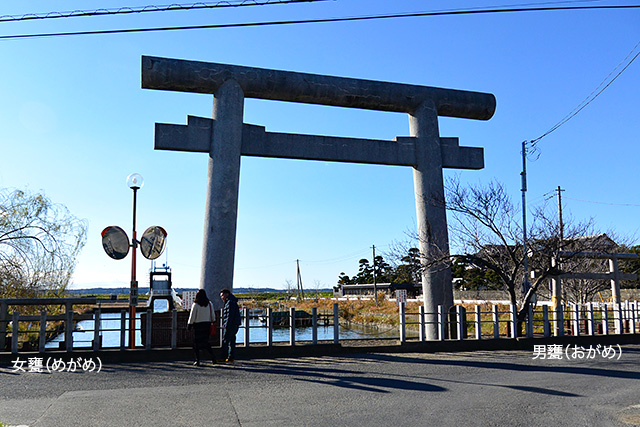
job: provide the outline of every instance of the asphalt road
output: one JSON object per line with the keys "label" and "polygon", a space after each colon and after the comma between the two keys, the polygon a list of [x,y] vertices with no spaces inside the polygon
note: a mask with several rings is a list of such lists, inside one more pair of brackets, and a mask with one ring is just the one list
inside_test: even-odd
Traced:
{"label": "asphalt road", "polygon": [[536,360],[532,351],[493,351],[456,353],[354,354],[350,355],[238,361],[234,364],[196,367],[187,362],[125,363],[102,366],[102,372],[31,372],[25,363],[25,372],[16,372],[13,366],[0,368],[0,422],[10,425],[46,426],[415,426],[615,426],[640,425],[640,346],[623,346],[620,358],[575,358],[549,359],[543,348]]}

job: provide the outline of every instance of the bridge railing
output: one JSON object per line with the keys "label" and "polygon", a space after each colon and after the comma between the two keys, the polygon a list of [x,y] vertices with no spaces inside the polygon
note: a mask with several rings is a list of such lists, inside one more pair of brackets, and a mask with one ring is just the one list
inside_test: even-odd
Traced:
{"label": "bridge railing", "polygon": [[[517,318],[517,309],[515,305],[489,304],[473,305],[471,310],[462,305],[456,305],[448,312],[440,305],[437,315],[438,340],[452,339],[456,340],[471,339],[507,339],[520,336],[525,336],[530,338],[571,335],[576,336],[584,335],[593,336],[597,335],[634,334],[640,333],[640,304],[636,301],[626,301],[622,303],[605,303],[569,304],[552,309],[548,304],[534,308],[530,306],[526,318],[520,323]],[[407,313],[403,305],[399,307],[399,335],[401,343],[407,340],[407,328],[417,329],[418,341],[426,341],[424,330],[429,323],[428,317],[421,306],[419,313]]]}
{"label": "bridge railing", "polygon": [[[640,314],[638,301],[619,303],[605,303],[572,304],[552,310],[547,304],[531,309],[523,322],[518,321],[516,307],[512,305],[496,304],[457,305],[448,311],[440,305],[438,313],[426,313],[423,306],[418,306],[418,312],[407,312],[405,304],[398,304],[397,334],[390,334],[402,343],[409,341],[427,341],[426,329],[435,327],[438,332],[436,340],[498,340],[524,336],[532,338],[569,335],[591,335],[640,334]],[[129,349],[129,333],[128,310],[118,310],[105,313],[95,298],[65,298],[61,299],[0,299],[0,351],[39,351],[64,350],[68,352],[81,348],[98,351],[107,348],[125,350]],[[341,343],[340,310],[336,302],[332,311],[319,313],[316,306],[309,317],[291,306],[287,312],[275,312],[270,308],[266,308],[259,323],[255,321],[256,314],[247,309],[242,309],[242,323],[238,338],[241,345],[248,346],[257,344],[271,346],[275,344],[274,330],[279,338],[278,343],[293,346],[303,340],[306,344]],[[175,310],[165,313],[154,313],[149,309],[135,321],[135,349],[149,349],[160,347],[177,348],[191,346],[192,336],[186,327],[188,312]],[[18,306],[65,306],[64,314],[50,314],[43,307],[39,315],[21,315]],[[76,313],[74,306],[94,306],[92,312]],[[214,345],[221,345],[221,333],[211,339]],[[300,327],[306,328],[304,337],[298,336]],[[57,334],[50,329],[53,324],[58,324]],[[80,321],[85,327],[79,328]]]}

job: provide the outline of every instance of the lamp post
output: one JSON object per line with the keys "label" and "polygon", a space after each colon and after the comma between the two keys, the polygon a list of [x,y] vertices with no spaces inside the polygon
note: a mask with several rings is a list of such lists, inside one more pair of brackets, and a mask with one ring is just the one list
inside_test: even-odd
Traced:
{"label": "lamp post", "polygon": [[130,305],[129,320],[129,347],[133,349],[135,346],[135,328],[136,308],[138,301],[138,283],[136,277],[136,252],[138,244],[137,240],[136,223],[136,214],[137,192],[143,185],[144,181],[141,175],[134,173],[127,177],[127,184],[133,191],[133,225],[131,246],[133,250],[132,255],[131,280],[130,285],[130,294],[129,301]]}
{"label": "lamp post", "polygon": [[119,260],[126,258],[130,249],[134,249],[132,255],[131,276],[129,300],[129,348],[135,348],[135,330],[136,308],[138,301],[138,283],[136,277],[136,267],[137,249],[140,245],[141,252],[144,257],[151,260],[158,258],[163,252],[165,248],[167,233],[162,227],[156,226],[149,227],[143,234],[140,241],[137,240],[136,221],[136,214],[137,192],[143,185],[143,178],[139,174],[135,173],[127,176],[127,184],[133,191],[133,228],[131,244],[125,231],[121,228],[117,226],[108,226],[101,232],[103,248],[108,256],[114,259]]}

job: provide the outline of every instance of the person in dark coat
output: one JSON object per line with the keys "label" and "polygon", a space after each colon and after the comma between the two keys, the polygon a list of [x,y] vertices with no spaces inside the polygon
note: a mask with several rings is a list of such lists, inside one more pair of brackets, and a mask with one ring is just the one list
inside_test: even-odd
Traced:
{"label": "person in dark coat", "polygon": [[194,329],[194,340],[193,344],[196,360],[193,365],[200,366],[200,350],[205,349],[210,354],[212,362],[216,362],[213,351],[209,342],[210,328],[211,324],[216,321],[213,309],[212,304],[208,298],[204,289],[200,289],[197,293],[191,309],[187,327],[189,330]]}
{"label": "person in dark coat", "polygon": [[224,289],[220,292],[220,296],[224,304],[221,317],[221,328],[223,329],[222,348],[222,360],[231,363],[235,360],[236,335],[241,324],[241,317],[237,298],[233,295],[229,289]]}

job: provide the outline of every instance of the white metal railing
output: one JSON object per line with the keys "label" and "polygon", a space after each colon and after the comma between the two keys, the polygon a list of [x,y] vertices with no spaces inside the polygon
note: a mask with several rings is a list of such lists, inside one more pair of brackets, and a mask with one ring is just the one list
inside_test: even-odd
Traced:
{"label": "white metal railing", "polygon": [[[509,305],[507,311],[500,311],[500,305],[491,305],[489,310],[482,311],[482,305],[474,305],[472,310],[467,311],[462,305],[457,305],[448,312],[442,305],[438,307],[436,327],[438,340],[452,339],[459,340],[473,338],[477,340],[486,339],[498,339],[518,337],[520,327],[524,328],[523,335],[530,338],[571,335],[575,336],[586,335],[640,334],[640,315],[638,302],[625,301],[621,304],[606,303],[568,304],[566,308],[561,306],[551,311],[548,305],[543,305],[535,310],[530,306],[528,314],[520,326],[515,305]],[[406,342],[406,327],[413,324],[418,330],[418,341],[426,341],[424,330],[430,323],[421,305],[418,313],[407,313],[402,303],[399,309],[399,333],[401,342]],[[417,316],[418,322],[407,320],[408,316]],[[486,324],[492,325],[483,329]]]}
{"label": "white metal railing", "polygon": [[[546,305],[530,310],[524,321],[518,322],[516,306],[510,305],[506,310],[498,305],[475,305],[468,309],[460,304],[448,311],[440,305],[437,313],[427,313],[422,305],[417,313],[407,313],[405,304],[399,304],[398,338],[402,344],[417,337],[417,341],[427,341],[427,328],[436,331],[435,340],[496,339],[511,339],[518,337],[521,328],[525,337],[573,336],[588,335],[635,334],[640,333],[640,318],[638,302],[602,303],[572,304],[552,310]],[[128,341],[129,333],[128,311],[124,309],[107,317],[99,305],[91,314],[78,314],[73,312],[72,305],[96,303],[86,299],[65,299],[48,303],[67,307],[63,314],[50,315],[43,309],[39,315],[22,315],[15,309],[10,315],[7,307],[21,305],[22,300],[0,300],[0,351],[19,352],[20,334],[37,334],[37,347],[29,350],[47,351],[47,326],[49,322],[59,322],[64,325],[60,349],[71,352],[82,343],[74,339],[74,325],[81,320],[92,321],[93,327],[85,330],[86,341],[95,352],[105,348],[118,348],[123,351],[130,347]],[[150,349],[159,346],[175,348],[191,344],[190,340],[185,345],[186,321],[179,319],[176,309],[164,315],[154,314],[150,308],[135,323],[136,332],[140,338],[136,338],[136,348]],[[318,309],[314,307],[310,318],[311,338],[304,341],[316,345],[321,342],[340,343],[339,307],[337,303],[333,305],[333,313],[318,314]],[[249,309],[242,309],[242,324],[244,347],[260,342],[273,346],[275,325],[272,308],[266,308],[264,316],[264,323],[259,325],[251,324]],[[295,308],[290,307],[284,328],[288,333],[288,345],[295,346],[300,340],[296,333],[297,315]],[[164,329],[166,341],[162,344],[154,343],[154,331],[159,330],[155,317],[161,317],[168,322]],[[106,333],[117,334],[119,345],[104,345],[103,340]],[[263,329],[258,335],[265,335],[262,341],[253,339],[257,329]],[[20,325],[38,325],[28,330],[20,330]],[[323,339],[319,339],[318,330],[325,327]],[[34,305],[33,301],[24,304]],[[331,327],[332,333],[325,330]]]}

